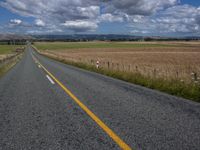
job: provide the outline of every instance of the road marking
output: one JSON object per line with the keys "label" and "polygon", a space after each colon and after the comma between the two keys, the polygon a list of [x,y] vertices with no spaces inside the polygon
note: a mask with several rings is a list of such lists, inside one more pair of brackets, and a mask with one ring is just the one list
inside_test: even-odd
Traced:
{"label": "road marking", "polygon": [[46,75],[47,79],[53,84],[55,84],[55,82],[48,76],[50,75]]}
{"label": "road marking", "polygon": [[[118,144],[121,149],[126,150],[131,150],[131,147],[128,145],[113,131],[99,118],[85,105],[66,87],[51,73],[37,60],[37,62],[51,78],[66,92],[66,94],[70,96],[84,111],[99,125],[113,140]],[[35,56],[34,59],[36,60]]]}

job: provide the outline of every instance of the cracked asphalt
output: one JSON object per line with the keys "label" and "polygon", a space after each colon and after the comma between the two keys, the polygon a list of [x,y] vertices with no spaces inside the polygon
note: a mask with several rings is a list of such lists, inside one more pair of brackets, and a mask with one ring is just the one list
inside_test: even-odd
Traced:
{"label": "cracked asphalt", "polygon": [[40,62],[46,68],[84,104],[111,129],[127,144],[133,149],[150,150],[200,150],[200,104],[184,99],[176,97],[156,91],[91,72],[87,71],[52,60],[38,54],[30,47],[28,47],[24,56],[20,62],[8,72],[5,76],[0,79],[0,150],[9,150],[50,149],[54,150],[77,149],[99,149],[103,150],[120,149],[119,145],[94,121],[87,115],[83,109],[79,107],[71,97],[65,93],[61,87],[57,84],[52,84],[46,76],[46,72],[36,64],[32,57],[32,53]]}

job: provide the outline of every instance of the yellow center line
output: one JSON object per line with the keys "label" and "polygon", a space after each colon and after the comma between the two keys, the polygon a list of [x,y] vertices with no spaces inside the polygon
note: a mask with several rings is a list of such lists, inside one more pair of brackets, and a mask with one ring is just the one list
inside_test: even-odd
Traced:
{"label": "yellow center line", "polygon": [[102,121],[85,105],[66,87],[51,73],[34,57],[35,60],[37,60],[37,62],[51,78],[63,89],[66,93],[67,94],[84,110],[100,127],[117,143],[121,149],[127,150],[131,150],[131,147],[129,146],[117,135]]}

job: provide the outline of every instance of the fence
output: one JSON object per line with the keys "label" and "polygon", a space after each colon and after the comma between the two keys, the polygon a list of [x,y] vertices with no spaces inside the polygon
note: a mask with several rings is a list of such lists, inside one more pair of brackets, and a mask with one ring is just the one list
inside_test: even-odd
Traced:
{"label": "fence", "polygon": [[200,68],[198,68],[190,66],[186,69],[180,67],[168,66],[164,67],[166,68],[154,67],[156,68],[147,65],[133,64],[131,63],[130,65],[129,63],[120,61],[118,62],[110,60],[102,59],[94,59],[79,57],[74,57],[67,55],[62,55],[51,51],[41,52],[46,55],[50,55],[52,57],[57,58],[61,60],[65,60],[77,63],[83,63],[88,65],[97,66],[97,60],[98,62],[98,68],[106,69],[115,71],[126,72],[135,73],[139,73],[145,76],[154,78],[158,78],[171,79],[179,80],[182,82],[189,83],[193,82],[191,83],[199,84],[200,82]]}

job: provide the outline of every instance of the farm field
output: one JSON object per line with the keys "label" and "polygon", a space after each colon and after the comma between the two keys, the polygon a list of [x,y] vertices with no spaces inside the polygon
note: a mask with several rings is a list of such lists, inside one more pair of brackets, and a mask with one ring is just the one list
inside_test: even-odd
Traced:
{"label": "farm field", "polygon": [[13,52],[16,48],[21,47],[20,45],[0,45],[0,60],[6,59],[6,58],[11,56]]}
{"label": "farm field", "polygon": [[20,45],[0,45],[0,55],[3,54],[8,54],[13,52],[16,48],[21,47]]}
{"label": "farm field", "polygon": [[84,63],[90,65],[96,65],[96,61],[99,61],[100,68],[107,68],[105,69],[127,72],[139,73],[145,76],[155,78],[160,78],[169,80],[174,79],[184,82],[189,83],[194,82],[192,81],[198,82],[198,75],[200,75],[200,42],[85,42],[87,43],[81,42],[76,43],[54,42],[50,43],[46,42],[41,42],[39,43],[35,43],[35,46],[45,54],[64,59],[74,62],[79,62]]}
{"label": "farm field", "polygon": [[98,41],[96,42],[36,42],[35,44],[39,49],[44,50],[48,49],[51,50],[68,49],[75,49],[92,48],[131,48],[136,47],[134,48],[141,47],[163,47],[174,46],[173,42],[171,45],[165,43],[149,42],[150,43],[144,42],[133,42],[135,43],[129,42],[102,42]]}

